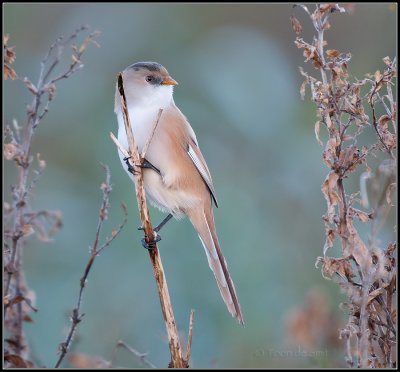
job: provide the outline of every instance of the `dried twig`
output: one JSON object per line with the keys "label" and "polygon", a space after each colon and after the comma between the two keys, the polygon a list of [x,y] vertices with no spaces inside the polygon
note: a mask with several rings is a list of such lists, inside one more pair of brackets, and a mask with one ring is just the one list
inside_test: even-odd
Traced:
{"label": "dried twig", "polygon": [[90,251],[90,256],[85,268],[84,273],[80,281],[80,288],[76,307],[73,309],[71,319],[71,325],[67,335],[66,340],[59,345],[59,350],[60,354],[54,368],[58,368],[69,350],[73,339],[74,334],[78,325],[81,321],[84,315],[80,311],[83,293],[86,283],[88,277],[95,260],[104,249],[109,246],[114,239],[118,236],[127,221],[127,210],[124,204],[121,205],[124,212],[124,220],[118,227],[112,231],[112,236],[106,239],[104,243],[99,247],[99,242],[100,236],[104,221],[108,218],[109,198],[112,188],[110,182],[110,174],[108,166],[102,165],[106,173],[106,181],[101,186],[103,197],[101,207],[99,213],[99,217],[94,242]]}
{"label": "dried twig", "polygon": [[[317,263],[322,263],[322,273],[325,278],[334,278],[336,274],[341,278],[340,285],[348,296],[350,313],[349,321],[339,336],[346,341],[346,360],[349,366],[393,368],[392,351],[394,345],[396,314],[392,306],[394,293],[391,286],[396,277],[396,262],[392,255],[396,246],[393,242],[385,249],[379,246],[378,232],[385,222],[392,205],[389,194],[395,182],[396,156],[396,123],[397,111],[391,88],[397,73],[395,60],[386,57],[382,59],[386,66],[383,72],[378,71],[362,80],[349,78],[348,65],[351,57],[350,53],[345,54],[333,49],[325,50],[324,30],[329,28],[328,20],[332,13],[346,11],[337,4],[316,4],[312,13],[303,5],[315,28],[317,35],[311,44],[298,37],[294,43],[303,50],[303,55],[320,71],[320,80],[300,70],[305,79],[300,91],[303,98],[307,84],[311,89],[312,99],[317,105],[318,122],[315,127],[316,140],[323,145],[319,137],[319,127],[324,125],[329,135],[322,157],[330,171],[321,188],[327,203],[327,213],[323,216],[326,233],[324,256],[317,259]],[[373,206],[371,211],[358,210],[353,206],[357,201],[356,194],[347,195],[344,181],[362,165],[367,168],[362,177],[362,207]],[[360,146],[360,135],[371,126],[376,132],[376,143]],[[367,245],[357,231],[354,219],[371,226]],[[379,151],[385,158],[374,173],[367,163],[367,159]],[[342,247],[342,256],[338,258],[327,257],[327,253],[338,237]],[[372,183],[372,203],[369,203],[368,189],[365,183],[367,179]],[[302,32],[300,22],[291,16],[296,33]],[[364,111],[370,107],[372,115],[372,121]],[[369,89],[367,94],[361,95],[361,88]],[[377,111],[386,113],[378,118]],[[382,353],[376,354],[377,348]]]}
{"label": "dried twig", "polygon": [[[122,110],[129,147],[129,160],[131,165],[138,168],[134,178],[135,184],[135,188],[140,216],[144,230],[145,238],[146,243],[151,247],[149,254],[155,277],[160,300],[161,307],[167,332],[171,357],[170,367],[177,368],[183,368],[188,366],[188,360],[183,359],[182,351],[177,330],[165,275],[160,256],[155,239],[155,235],[152,226],[146,200],[142,169],[140,166],[144,160],[139,153],[134,139],[129,117],[123,83],[123,77],[121,72],[118,76],[118,88],[120,96]],[[150,143],[162,111],[160,110],[151,135],[147,143]],[[114,142],[118,143],[115,137],[111,136]],[[120,149],[123,147],[118,145]],[[121,150],[125,153],[127,151]]]}
{"label": "dried twig", "polygon": [[191,311],[189,323],[189,327],[188,340],[186,353],[185,360],[188,361],[190,360],[191,349],[192,343],[193,328],[194,316],[194,310],[192,309]]}
{"label": "dried twig", "polygon": [[[62,74],[54,76],[55,67],[60,63],[65,48],[87,28],[81,27],[65,40],[61,37],[53,43],[41,63],[39,77],[37,83],[33,84],[30,79],[24,77],[23,81],[27,89],[33,96],[32,102],[27,108],[27,118],[25,126],[19,126],[15,120],[12,127],[7,125],[5,133],[8,142],[4,146],[5,159],[14,161],[17,169],[17,180],[12,189],[12,206],[7,207],[7,216],[8,226],[4,230],[5,253],[4,278],[4,291],[5,301],[21,296],[29,301],[31,291],[27,287],[25,282],[22,263],[23,246],[28,236],[36,233],[39,240],[45,241],[61,227],[62,223],[61,214],[57,212],[43,211],[31,211],[30,206],[30,197],[37,183],[38,179],[46,166],[46,162],[40,158],[39,154],[35,157],[31,153],[33,138],[42,120],[49,111],[49,107],[55,96],[57,82],[68,78],[83,66],[80,59],[86,51],[89,44],[93,42],[98,33],[93,33],[86,37],[80,47],[72,45],[72,62]],[[29,307],[26,302],[10,302],[13,304],[5,307],[5,318],[4,325],[10,336],[5,351],[11,355],[10,360],[15,360],[14,355],[28,363],[28,346],[25,340],[22,323],[23,319],[28,317]],[[5,53],[5,63],[11,64],[15,57],[13,50],[7,46],[8,37],[4,37]],[[7,72],[9,78],[18,78],[8,65]],[[38,163],[38,171],[31,169],[35,158]],[[50,224],[50,229],[46,228],[45,224]]]}
{"label": "dried twig", "polygon": [[116,347],[122,347],[126,349],[128,351],[136,358],[145,366],[149,368],[157,368],[156,366],[149,361],[147,357],[148,355],[148,353],[142,353],[136,350],[130,346],[125,343],[124,341],[120,340],[117,343]]}
{"label": "dried twig", "polygon": [[3,37],[3,56],[4,74],[4,78],[14,80],[18,77],[17,76],[16,72],[12,69],[10,65],[14,62],[15,58],[15,56],[14,47],[12,47],[8,46],[9,35],[5,34]]}

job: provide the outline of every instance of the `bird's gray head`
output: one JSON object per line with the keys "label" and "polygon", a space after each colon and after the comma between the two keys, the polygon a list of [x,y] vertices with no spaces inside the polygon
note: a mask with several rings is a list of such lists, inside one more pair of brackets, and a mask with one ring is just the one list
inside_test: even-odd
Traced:
{"label": "bird's gray head", "polygon": [[123,71],[124,87],[128,102],[140,104],[160,104],[164,106],[172,100],[173,86],[178,84],[169,74],[167,70],[160,64],[156,62],[138,62],[129,66]]}

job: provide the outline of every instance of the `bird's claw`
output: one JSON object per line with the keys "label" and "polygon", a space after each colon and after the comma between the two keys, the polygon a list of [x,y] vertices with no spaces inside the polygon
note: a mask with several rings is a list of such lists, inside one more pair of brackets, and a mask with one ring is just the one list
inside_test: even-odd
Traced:
{"label": "bird's claw", "polygon": [[[142,164],[136,165],[135,166],[145,169],[151,169],[153,170],[161,176],[161,173],[159,169],[157,168],[151,163],[145,159],[144,158]],[[138,171],[134,169],[134,167],[130,164],[129,159],[132,157],[126,157],[123,159],[127,165],[128,169],[128,170],[131,174],[135,175],[139,172]]]}
{"label": "bird's claw", "polygon": [[151,250],[155,248],[156,242],[157,244],[160,240],[161,242],[161,236],[156,233],[155,234],[155,238],[153,242],[149,243],[146,242],[145,238],[142,238],[141,241],[143,247],[147,250]]}
{"label": "bird's claw", "polygon": [[132,157],[128,156],[130,157],[126,157],[122,160],[124,160],[127,166],[128,172],[129,172],[134,175],[136,175],[138,173],[130,163],[129,160]]}
{"label": "bird's claw", "polygon": [[138,166],[145,169],[151,169],[153,170],[161,176],[161,173],[159,169],[157,168],[151,163],[146,159],[143,159],[143,163]]}

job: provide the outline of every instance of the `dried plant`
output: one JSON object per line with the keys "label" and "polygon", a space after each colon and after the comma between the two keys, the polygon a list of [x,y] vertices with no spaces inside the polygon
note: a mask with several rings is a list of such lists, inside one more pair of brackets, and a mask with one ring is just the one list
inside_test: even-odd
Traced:
{"label": "dried plant", "polygon": [[[84,315],[81,312],[82,299],[87,280],[95,260],[105,248],[109,246],[114,239],[118,236],[127,221],[127,210],[124,204],[121,205],[125,215],[123,222],[116,228],[112,230],[111,237],[105,239],[104,243],[100,246],[100,237],[103,225],[108,216],[108,211],[110,206],[109,197],[112,190],[110,182],[110,172],[108,167],[102,164],[102,166],[106,173],[106,181],[100,185],[103,195],[102,203],[100,208],[98,222],[94,242],[90,250],[90,256],[85,268],[82,278],[80,280],[80,288],[77,303],[72,312],[71,319],[71,325],[66,337],[66,340],[60,344],[58,349],[60,354],[56,363],[55,368],[59,367],[69,350],[76,330]],[[80,367],[84,369],[89,367]]]}
{"label": "dried plant", "polygon": [[[318,120],[315,125],[315,133],[318,143],[324,146],[323,161],[330,170],[321,187],[327,204],[327,211],[323,218],[326,236],[322,257],[318,257],[316,265],[322,265],[322,273],[325,278],[336,280],[347,296],[349,302],[340,306],[349,314],[348,324],[339,332],[346,345],[346,361],[348,366],[393,368],[396,364],[394,353],[396,344],[396,262],[395,257],[396,241],[383,246],[379,239],[382,228],[391,222],[386,218],[394,205],[393,196],[396,185],[396,123],[397,107],[393,91],[396,75],[396,59],[383,58],[383,71],[378,70],[373,74],[368,74],[361,80],[351,76],[348,69],[352,54],[331,49],[325,50],[324,32],[330,28],[329,17],[336,12],[344,13],[345,9],[336,4],[317,4],[313,13],[304,5],[299,5],[310,18],[317,34],[310,43],[297,36],[295,43],[303,52],[304,57],[319,71],[320,78],[299,69],[305,79],[299,91],[304,99],[306,86],[310,87],[312,101],[316,104]],[[345,189],[345,180],[361,168],[365,169],[360,178],[360,191],[349,195]],[[341,257],[328,257],[336,240],[341,243]],[[364,139],[361,134],[369,131],[375,133],[373,143],[363,143]],[[292,15],[291,21],[294,30],[298,35],[302,30],[299,20]],[[357,229],[359,223],[369,226],[369,231],[363,238]],[[323,143],[319,135],[321,126],[326,129],[328,139]],[[368,166],[368,162],[379,162],[373,167]],[[358,202],[360,209],[355,207]]]}
{"label": "dried plant", "polygon": [[[30,79],[24,77],[23,82],[28,90],[33,96],[32,102],[27,106],[27,114],[26,123],[21,126],[14,120],[12,126],[8,125],[5,128],[4,156],[6,160],[14,162],[17,172],[17,180],[11,188],[11,194],[12,204],[4,203],[4,278],[3,282],[4,300],[4,325],[7,336],[4,345],[5,367],[30,367],[34,365],[29,360],[29,349],[25,338],[23,324],[27,321],[31,321],[29,313],[36,310],[33,306],[35,298],[35,293],[26,286],[22,262],[23,252],[28,236],[35,234],[39,240],[44,242],[49,241],[54,234],[62,225],[61,213],[57,211],[39,210],[32,210],[30,203],[30,198],[41,175],[45,169],[47,163],[37,154],[33,156],[31,149],[34,136],[42,120],[46,115],[55,96],[57,83],[61,80],[68,78],[83,67],[81,59],[90,43],[94,43],[98,32],[91,33],[85,38],[80,46],[72,44],[87,27],[81,27],[66,39],[62,38],[57,39],[51,46],[41,63],[38,81],[35,85]],[[17,81],[17,75],[10,65],[15,59],[13,48],[7,46],[9,37],[5,36],[3,40],[4,70],[5,78],[10,78]],[[59,74],[55,74],[55,69],[61,61],[66,46],[72,46],[72,61],[65,71]],[[37,169],[33,169],[35,162]]]}
{"label": "dried plant", "polygon": [[3,36],[3,52],[4,74],[4,78],[7,79],[15,80],[17,78],[17,74],[15,72],[10,66],[15,60],[15,56],[14,47],[9,47],[8,45],[9,35],[7,34]]}
{"label": "dried plant", "polygon": [[147,358],[149,353],[143,353],[138,351],[127,344],[123,341],[119,340],[116,345],[116,349],[119,348],[123,348],[129,352],[135,359],[139,360],[141,364],[147,368],[156,368],[156,366]]}

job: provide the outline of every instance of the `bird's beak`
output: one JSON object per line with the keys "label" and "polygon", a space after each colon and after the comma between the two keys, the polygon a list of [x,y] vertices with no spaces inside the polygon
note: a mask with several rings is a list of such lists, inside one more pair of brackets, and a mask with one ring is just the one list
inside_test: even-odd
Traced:
{"label": "bird's beak", "polygon": [[169,76],[168,77],[164,79],[161,83],[161,85],[170,85],[175,86],[173,85],[178,85],[178,82]]}

